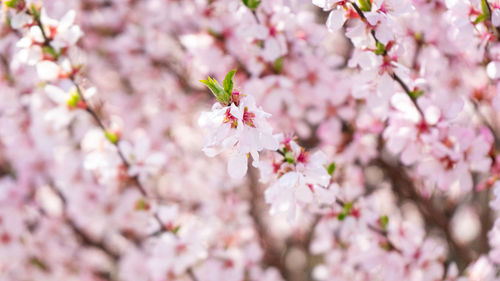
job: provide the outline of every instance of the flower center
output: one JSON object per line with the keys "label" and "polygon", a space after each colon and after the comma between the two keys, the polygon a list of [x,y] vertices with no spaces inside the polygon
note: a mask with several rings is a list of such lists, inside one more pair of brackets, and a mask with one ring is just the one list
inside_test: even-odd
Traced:
{"label": "flower center", "polygon": [[254,119],[256,114],[249,112],[247,107],[245,107],[244,110],[243,119],[243,123],[248,126],[255,128]]}

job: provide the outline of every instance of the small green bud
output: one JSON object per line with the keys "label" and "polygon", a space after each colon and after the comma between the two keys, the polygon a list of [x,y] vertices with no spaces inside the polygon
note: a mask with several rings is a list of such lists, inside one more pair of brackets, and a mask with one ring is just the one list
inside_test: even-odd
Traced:
{"label": "small green bud", "polygon": [[118,135],[115,133],[108,130],[105,131],[105,136],[108,140],[109,141],[113,144],[117,144],[119,139]]}
{"label": "small green bud", "polygon": [[369,0],[359,0],[360,9],[365,12],[370,12],[371,10],[371,1]]}
{"label": "small green bud", "polygon": [[80,97],[77,92],[73,92],[69,94],[71,95],[67,101],[67,105],[69,108],[73,108],[77,107],[79,100],[80,102]]}
{"label": "small green bud", "polygon": [[43,53],[48,54],[50,54],[52,57],[53,58],[57,60],[59,58],[59,54],[55,51],[55,49],[50,46],[43,46],[42,49]]}
{"label": "small green bud", "polygon": [[412,91],[409,93],[411,98],[415,100],[424,94],[424,91],[422,90],[414,90],[416,91]]}
{"label": "small green bud", "polygon": [[338,215],[338,219],[341,221],[345,219],[348,215],[349,214],[351,209],[353,205],[353,203],[349,202],[344,204],[342,212]]}
{"label": "small green bud", "polygon": [[336,164],[333,162],[328,166],[327,171],[330,176],[333,176],[333,174],[336,168]]}
{"label": "small green bud", "polygon": [[385,54],[386,50],[384,44],[383,44],[378,41],[377,40],[376,45],[375,54],[380,55],[381,55]]}
{"label": "small green bud", "polygon": [[18,4],[18,0],[8,0],[4,1],[5,6],[9,8],[16,8],[17,4]]}
{"label": "small green bud", "polygon": [[350,203],[345,203],[345,204],[343,208],[343,212],[347,214],[349,213],[352,208],[353,204],[354,203],[348,202]]}
{"label": "small green bud", "polygon": [[150,206],[144,199],[140,199],[136,201],[135,206],[135,210],[142,211],[144,211],[149,210]]}
{"label": "small green bud", "polygon": [[40,259],[36,257],[32,257],[30,260],[30,263],[34,266],[43,271],[48,271],[48,266]]}
{"label": "small green bud", "polygon": [[284,158],[285,156],[285,161],[290,164],[294,164],[295,160],[293,153],[291,151],[289,152],[285,152]]}
{"label": "small green bud", "polygon": [[175,234],[177,234],[179,231],[181,227],[179,224],[178,226],[177,226],[172,229],[172,233]]}
{"label": "small green bud", "polygon": [[384,230],[386,229],[389,222],[389,217],[387,215],[383,215],[385,216],[382,216],[379,218],[380,222],[381,225]]}
{"label": "small green bud", "polygon": [[253,11],[257,9],[261,2],[261,0],[242,0],[243,4],[251,10]]}
{"label": "small green bud", "polygon": [[31,12],[35,20],[35,21],[39,21],[40,17],[40,10],[41,8],[34,4],[31,4],[30,9]]}
{"label": "small green bud", "polygon": [[283,69],[283,57],[281,57],[277,58],[274,62],[274,69],[276,73],[281,73]]}

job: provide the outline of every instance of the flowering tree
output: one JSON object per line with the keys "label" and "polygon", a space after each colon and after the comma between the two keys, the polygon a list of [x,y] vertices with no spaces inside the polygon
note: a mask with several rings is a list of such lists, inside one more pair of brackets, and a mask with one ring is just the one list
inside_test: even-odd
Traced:
{"label": "flowering tree", "polygon": [[59,1],[1,0],[0,57],[0,280],[72,280],[153,281],[398,280],[500,280],[500,127],[500,1],[496,0],[117,0],[77,0]]}

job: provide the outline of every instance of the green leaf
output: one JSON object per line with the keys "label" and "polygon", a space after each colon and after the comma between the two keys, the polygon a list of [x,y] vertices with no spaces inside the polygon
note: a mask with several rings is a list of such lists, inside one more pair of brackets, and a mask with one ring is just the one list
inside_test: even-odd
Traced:
{"label": "green leaf", "polygon": [[18,2],[18,0],[6,0],[8,1],[4,1],[5,6],[7,6],[9,8],[15,8],[17,6]]}
{"label": "green leaf", "polygon": [[333,174],[336,168],[336,164],[333,162],[328,166],[327,171],[330,176],[333,176]]}
{"label": "green leaf", "polygon": [[482,0],[481,3],[482,15],[486,16],[485,17],[485,19],[490,19],[491,14],[490,7],[487,1],[488,0]]}
{"label": "green leaf", "polygon": [[415,100],[424,94],[424,91],[422,90],[416,90],[414,91],[410,91],[410,93],[409,93],[411,98]]}
{"label": "green leaf", "polygon": [[371,1],[369,0],[359,0],[360,8],[362,11],[367,12],[371,11]]}
{"label": "green leaf", "polygon": [[59,55],[55,50],[55,49],[50,46],[43,46],[42,49],[43,52],[46,53],[50,54],[53,58],[57,60],[59,56]]}
{"label": "green leaf", "polygon": [[218,81],[208,76],[207,80],[203,80],[199,81],[204,84],[209,88],[216,98],[221,104],[228,105],[231,103],[231,95],[227,93],[224,89],[224,88],[219,85]]}
{"label": "green leaf", "polygon": [[223,87],[227,95],[228,93],[230,97],[231,96],[233,87],[233,78],[236,72],[236,70],[231,70],[226,76],[223,82]]}
{"label": "green leaf", "polygon": [[149,209],[150,207],[148,203],[143,199],[140,199],[136,201],[135,206],[135,210],[140,211],[150,210]]}
{"label": "green leaf", "polygon": [[487,16],[484,14],[482,14],[478,16],[474,22],[474,24],[478,24],[478,23],[482,22],[487,19]]}
{"label": "green leaf", "polygon": [[261,2],[261,0],[242,0],[243,4],[251,10],[253,11],[257,9]]}
{"label": "green leaf", "polygon": [[274,68],[275,72],[280,73],[281,73],[281,72],[283,68],[283,57],[281,57],[277,58],[274,62]]}
{"label": "green leaf", "polygon": [[386,50],[384,44],[383,44],[378,41],[377,40],[376,45],[375,54],[380,55],[382,55],[386,53]]}
{"label": "green leaf", "polygon": [[353,203],[349,202],[350,203],[345,203],[343,208],[343,212],[346,214],[348,214],[350,211],[353,205]]}
{"label": "green leaf", "polygon": [[30,9],[33,16],[36,22],[37,21],[40,19],[40,10],[35,4],[31,4]]}
{"label": "green leaf", "polygon": [[353,203],[349,202],[344,204],[342,212],[337,217],[340,221],[346,218],[350,212],[351,208],[352,210]]}
{"label": "green leaf", "polygon": [[118,135],[117,134],[112,132],[108,130],[105,131],[105,136],[108,140],[109,141],[113,144],[117,144],[119,139]]}
{"label": "green leaf", "polygon": [[380,242],[379,244],[380,248],[384,249],[384,250],[388,251],[392,250],[392,247],[390,243],[386,242]]}
{"label": "green leaf", "polygon": [[31,265],[32,265],[43,271],[47,271],[48,270],[48,266],[40,259],[36,257],[31,257],[30,260]]}
{"label": "green leaf", "polygon": [[172,229],[172,233],[175,234],[177,234],[179,231],[181,227],[179,224],[177,227],[176,225],[176,227]]}
{"label": "green leaf", "polygon": [[292,152],[285,152],[285,156],[284,154],[285,160],[286,162],[292,164],[294,164],[295,158],[294,160],[294,156]]}
{"label": "green leaf", "polygon": [[389,217],[387,215],[383,215],[385,216],[382,216],[379,218],[380,222],[381,225],[384,230],[386,229],[389,222]]}
{"label": "green leaf", "polygon": [[67,106],[71,108],[75,108],[78,104],[79,100],[80,102],[80,97],[77,92],[73,92],[69,94],[71,95],[67,101]]}

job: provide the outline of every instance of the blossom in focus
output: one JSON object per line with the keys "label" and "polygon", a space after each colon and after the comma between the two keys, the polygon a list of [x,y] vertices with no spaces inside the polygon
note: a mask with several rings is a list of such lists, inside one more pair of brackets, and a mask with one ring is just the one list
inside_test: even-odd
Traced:
{"label": "blossom in focus", "polygon": [[253,97],[249,95],[242,94],[238,92],[227,91],[226,94],[229,98],[227,104],[222,104],[220,101],[214,104],[211,112],[203,112],[199,118],[198,122],[201,127],[207,129],[208,133],[203,150],[208,156],[214,156],[224,151],[229,151],[230,153],[227,169],[230,176],[236,179],[241,178],[247,173],[247,159],[248,155],[252,155],[254,167],[259,161],[259,152],[266,150],[276,150],[278,147],[278,143],[272,135],[272,129],[267,120],[271,116],[257,106]]}

